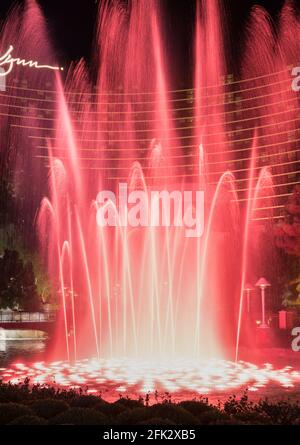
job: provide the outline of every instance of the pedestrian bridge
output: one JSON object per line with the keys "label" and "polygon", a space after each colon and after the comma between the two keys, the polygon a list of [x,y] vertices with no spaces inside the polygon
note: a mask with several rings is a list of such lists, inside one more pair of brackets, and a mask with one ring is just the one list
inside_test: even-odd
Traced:
{"label": "pedestrian bridge", "polygon": [[49,333],[53,330],[55,324],[56,318],[56,311],[38,312],[25,312],[21,311],[1,312],[0,310],[0,329],[2,328],[6,330],[36,330],[45,331]]}

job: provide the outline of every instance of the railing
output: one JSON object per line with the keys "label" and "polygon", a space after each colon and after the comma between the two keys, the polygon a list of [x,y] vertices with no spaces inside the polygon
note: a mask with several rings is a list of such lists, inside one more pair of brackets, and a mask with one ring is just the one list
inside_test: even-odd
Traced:
{"label": "railing", "polygon": [[54,322],[56,319],[56,312],[52,311],[46,312],[16,312],[18,311],[10,312],[0,312],[0,323],[12,323],[41,322],[39,323],[48,322]]}

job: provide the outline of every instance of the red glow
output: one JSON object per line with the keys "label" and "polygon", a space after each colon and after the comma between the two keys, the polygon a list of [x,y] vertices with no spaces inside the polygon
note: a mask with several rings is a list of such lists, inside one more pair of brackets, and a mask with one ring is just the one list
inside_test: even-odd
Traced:
{"label": "red glow", "polygon": [[[296,20],[291,9],[285,7],[282,12],[278,39],[274,36],[266,13],[260,7],[253,10],[241,64],[242,79],[231,83],[221,78],[226,71],[224,42],[222,28],[223,18],[217,0],[209,0],[197,9],[194,60],[194,89],[173,91],[172,55],[167,54],[159,2],[137,0],[124,7],[124,2],[101,3],[95,55],[96,94],[84,61],[72,66],[63,85],[60,73],[56,76],[49,117],[39,121],[40,106],[28,122],[28,115],[12,125],[14,145],[22,147],[23,140],[31,140],[29,153],[44,149],[38,157],[46,160],[50,171],[48,196],[42,199],[37,220],[41,257],[46,264],[54,287],[60,296],[60,313],[51,357],[58,357],[68,361],[27,365],[20,363],[0,372],[4,379],[16,382],[29,375],[33,382],[44,384],[54,382],[62,386],[92,385],[90,393],[109,383],[122,393],[136,386],[142,391],[153,390],[158,386],[172,392],[187,390],[204,393],[214,390],[230,390],[248,384],[252,391],[272,382],[284,387],[298,383],[299,374],[287,367],[278,371],[267,365],[261,368],[238,360],[241,340],[249,342],[251,348],[255,327],[247,328],[243,306],[244,285],[262,276],[271,248],[259,242],[259,235],[266,232],[273,216],[275,189],[283,184],[296,161],[290,158],[295,148],[286,142],[299,120],[296,107],[287,106],[295,100],[294,91],[285,89],[290,81],[286,66],[300,51],[294,46],[289,25]],[[205,232],[202,239],[186,239],[183,227],[98,227],[96,223],[96,196],[101,189],[118,190],[119,183],[126,181],[130,190],[205,190]],[[30,17],[41,35],[35,34],[29,49],[33,51],[35,41],[45,42],[44,54],[51,54],[40,10],[33,0],[26,11],[21,36],[31,36]],[[14,27],[6,26],[3,33],[4,43],[12,38],[20,24],[19,14],[13,21]],[[15,99],[7,104],[15,112]],[[97,360],[81,360],[95,355]],[[161,364],[162,359],[173,364]],[[35,70],[30,70],[34,81]]]}
{"label": "red glow", "polygon": [[31,384],[54,385],[61,387],[80,388],[88,388],[88,393],[101,393],[110,397],[117,397],[117,393],[137,394],[154,393],[155,390],[188,396],[225,392],[229,393],[238,390],[248,388],[249,391],[260,392],[270,386],[276,389],[300,388],[300,372],[288,366],[276,370],[272,365],[267,363],[262,366],[258,366],[242,361],[236,363],[228,361],[214,359],[197,362],[188,359],[176,360],[170,362],[162,361],[148,363],[147,360],[118,359],[104,360],[91,359],[89,360],[82,360],[72,364],[63,361],[49,363],[39,362],[28,366],[15,364],[9,369],[0,371],[0,378],[5,382],[20,383],[29,375]]}

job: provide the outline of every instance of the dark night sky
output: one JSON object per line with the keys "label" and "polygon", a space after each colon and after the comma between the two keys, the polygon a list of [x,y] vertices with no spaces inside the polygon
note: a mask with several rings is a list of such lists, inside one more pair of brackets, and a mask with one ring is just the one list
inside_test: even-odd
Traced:
{"label": "dark night sky", "polygon": [[[65,66],[72,60],[77,60],[84,56],[87,60],[90,57],[98,7],[101,0],[38,0],[43,9],[54,44],[61,63]],[[156,0],[161,2],[164,9],[164,17],[168,34],[182,65],[187,67],[188,53],[191,49],[191,38],[196,0]],[[233,57],[238,49],[238,43],[241,39],[251,7],[256,4],[264,6],[276,21],[276,15],[283,4],[285,0],[218,0],[223,3],[227,12],[228,26],[233,44],[232,51]],[[23,0],[0,0],[0,18],[4,19],[7,12],[11,6]],[[294,3],[300,5],[300,0],[294,0]]]}

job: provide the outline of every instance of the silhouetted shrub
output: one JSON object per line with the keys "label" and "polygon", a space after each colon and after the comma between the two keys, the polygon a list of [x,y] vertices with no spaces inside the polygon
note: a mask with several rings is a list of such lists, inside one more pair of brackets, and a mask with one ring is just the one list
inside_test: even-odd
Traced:
{"label": "silhouetted shrub", "polygon": [[203,425],[220,424],[226,423],[230,422],[231,424],[232,419],[229,415],[224,412],[223,412],[216,408],[209,410],[202,413],[197,417],[198,422]]}
{"label": "silhouetted shrub", "polygon": [[138,407],[140,408],[128,409],[119,414],[113,422],[117,425],[134,425],[140,422],[146,421],[149,417],[149,416],[152,417],[149,408],[143,407]]}
{"label": "silhouetted shrub", "polygon": [[240,420],[237,419],[233,417],[225,418],[220,417],[220,418],[215,420],[214,422],[210,423],[207,424],[209,425],[245,425],[245,423]]}
{"label": "silhouetted shrub", "polygon": [[[93,395],[87,395],[83,389],[78,391],[38,385],[31,386],[28,378],[24,382],[16,385],[0,382],[0,425],[9,424],[56,424],[89,425],[125,424],[132,425],[144,424],[153,425],[180,425],[184,424],[221,425],[262,425],[267,424],[300,425],[300,403],[287,401],[270,402],[266,399],[255,403],[248,400],[247,392],[238,400],[235,395],[228,398],[223,405],[214,406],[208,403],[207,399],[184,401],[177,404],[172,402],[168,393],[165,401],[149,406],[149,398],[145,400],[145,405],[142,399],[134,400],[127,398],[122,398],[112,403],[107,402],[100,397]],[[158,400],[157,393],[154,400]]]}
{"label": "silhouetted shrub", "polygon": [[194,401],[190,400],[192,401],[183,401],[178,404],[178,406],[182,407],[196,417],[200,415],[204,412],[205,412],[216,409],[214,407],[208,404],[208,402],[198,401]]}
{"label": "silhouetted shrub", "polygon": [[149,412],[149,418],[160,418],[166,420],[172,421],[176,424],[186,424],[193,425],[198,423],[196,417],[188,411],[180,406],[175,404],[169,403],[161,403],[159,404],[155,404],[148,408]]}
{"label": "silhouetted shrub", "polygon": [[24,416],[18,417],[9,423],[8,425],[46,425],[48,424],[46,420],[42,418],[35,416],[30,415],[26,415]]}
{"label": "silhouetted shrub", "polygon": [[89,408],[74,408],[69,409],[50,420],[51,425],[52,424],[65,425],[69,424],[70,425],[104,425],[108,423],[107,417],[102,413],[93,409]]}
{"label": "silhouetted shrub", "polygon": [[137,425],[149,425],[158,426],[163,425],[161,426],[166,426],[171,425],[169,426],[176,425],[172,420],[168,419],[155,418],[151,418],[146,420],[138,422]]}
{"label": "silhouetted shrub", "polygon": [[271,419],[266,416],[254,411],[250,411],[248,412],[242,412],[235,415],[235,419],[242,422],[246,424],[255,425],[259,424],[266,425],[271,424]]}
{"label": "silhouetted shrub", "polygon": [[37,416],[47,419],[49,419],[65,411],[69,408],[68,404],[64,401],[63,400],[47,399],[41,399],[43,400],[38,400],[34,402],[30,405],[31,409],[35,412]]}
{"label": "silhouetted shrub", "polygon": [[92,395],[80,395],[71,401],[70,405],[73,407],[76,407],[89,408],[104,404],[108,404],[107,403],[99,397]]}
{"label": "silhouetted shrub", "polygon": [[249,401],[247,391],[245,391],[242,397],[238,400],[235,395],[231,396],[225,401],[224,406],[224,411],[228,414],[235,415],[239,413],[247,412],[252,411],[254,406],[253,404],[254,403]]}
{"label": "silhouetted shrub", "polygon": [[98,398],[100,399],[94,408],[104,414],[111,419],[114,424],[117,417],[122,413],[126,411],[130,411],[134,409],[140,408],[144,408],[143,403],[139,400],[134,400],[126,398],[121,398],[114,402],[110,403],[106,402],[102,399]]}
{"label": "silhouetted shrub", "polygon": [[102,400],[102,401],[95,405],[94,409],[98,411],[99,411],[107,416],[112,419],[114,419],[121,413],[128,410],[124,404],[116,403],[117,402],[109,403],[108,403]]}
{"label": "silhouetted shrub", "polygon": [[259,413],[266,415],[270,418],[272,424],[293,424],[296,420],[300,418],[300,406],[299,402],[294,403],[290,403],[286,401],[279,401],[275,403],[271,403],[267,400],[262,400],[255,406],[255,410]]}
{"label": "silhouetted shrub", "polygon": [[24,405],[13,403],[1,403],[0,406],[0,425],[4,425],[19,417],[27,415],[33,415],[33,413],[31,409]]}
{"label": "silhouetted shrub", "polygon": [[28,400],[31,396],[31,392],[29,384],[29,379],[25,379],[24,382],[20,383],[21,384],[15,385],[10,383],[6,383],[4,384],[1,380],[0,383],[0,403],[11,402],[22,402]]}
{"label": "silhouetted shrub", "polygon": [[122,397],[115,402],[113,402],[117,405],[120,405],[126,408],[127,409],[132,409],[142,407],[144,406],[143,402],[140,400],[133,400],[128,398],[124,398]]}

